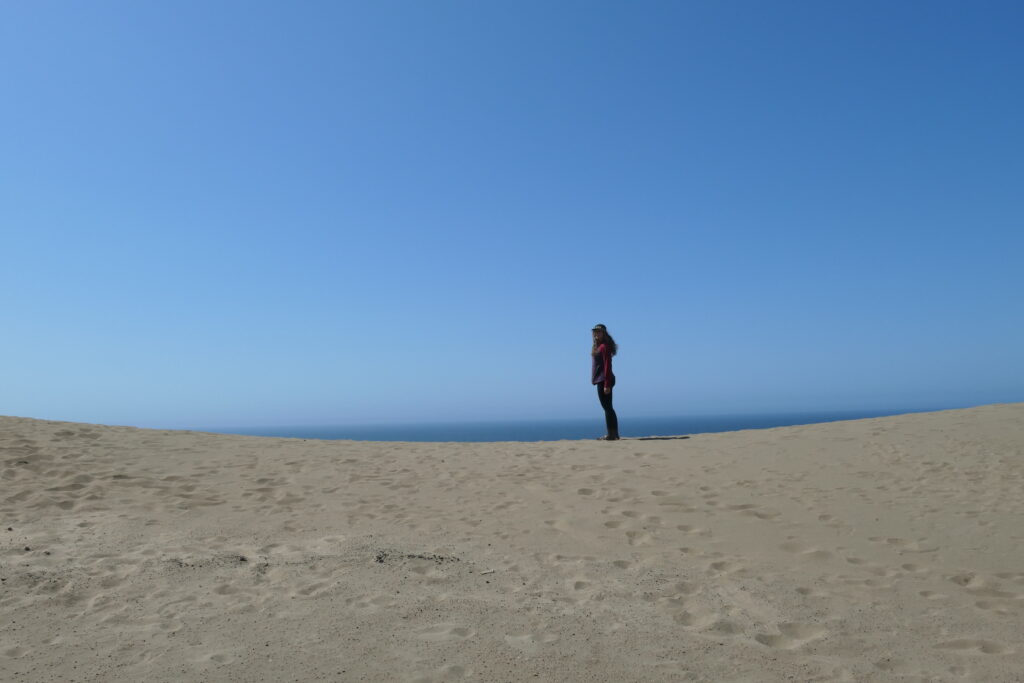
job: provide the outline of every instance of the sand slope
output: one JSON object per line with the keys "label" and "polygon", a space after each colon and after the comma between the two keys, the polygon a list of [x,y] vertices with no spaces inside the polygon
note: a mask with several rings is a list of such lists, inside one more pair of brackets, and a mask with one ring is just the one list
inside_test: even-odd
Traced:
{"label": "sand slope", "polygon": [[1024,403],[829,424],[654,440],[473,444],[331,442],[230,436],[0,418],[0,681],[682,681],[1020,681],[1024,673]]}

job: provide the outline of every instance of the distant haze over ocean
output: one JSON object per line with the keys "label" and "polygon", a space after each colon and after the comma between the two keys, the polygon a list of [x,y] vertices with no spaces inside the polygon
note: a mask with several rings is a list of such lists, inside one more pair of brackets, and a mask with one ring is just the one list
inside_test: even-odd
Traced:
{"label": "distant haze over ocean", "polygon": [[[594,439],[604,434],[603,415],[590,419],[571,419],[523,421],[386,424],[355,426],[289,426],[254,428],[228,428],[206,429],[201,431],[258,436],[334,440],[458,442],[532,441]],[[638,418],[620,417],[620,431],[623,437],[656,437],[767,428],[879,417],[927,410],[879,410],[875,411],[834,411]]]}

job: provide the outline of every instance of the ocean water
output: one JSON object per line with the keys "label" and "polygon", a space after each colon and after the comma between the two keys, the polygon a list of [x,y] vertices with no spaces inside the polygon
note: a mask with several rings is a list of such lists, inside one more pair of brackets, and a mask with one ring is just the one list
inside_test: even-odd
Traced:
{"label": "ocean water", "polygon": [[[605,433],[603,413],[592,419],[544,420],[511,422],[470,422],[391,424],[355,426],[280,426],[276,427],[203,429],[219,433],[310,439],[384,441],[458,442],[536,441],[594,439]],[[638,418],[620,415],[620,434],[624,437],[661,437],[820,423],[887,416],[911,411],[846,411]]]}

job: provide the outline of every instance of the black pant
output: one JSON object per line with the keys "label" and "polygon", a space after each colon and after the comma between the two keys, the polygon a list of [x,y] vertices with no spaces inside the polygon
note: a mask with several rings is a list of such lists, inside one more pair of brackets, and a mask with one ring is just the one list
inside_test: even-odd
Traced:
{"label": "black pant", "polygon": [[612,406],[613,390],[607,394],[604,393],[605,382],[600,382],[596,385],[598,395],[601,405],[605,412],[607,435],[612,438],[619,438],[617,416]]}

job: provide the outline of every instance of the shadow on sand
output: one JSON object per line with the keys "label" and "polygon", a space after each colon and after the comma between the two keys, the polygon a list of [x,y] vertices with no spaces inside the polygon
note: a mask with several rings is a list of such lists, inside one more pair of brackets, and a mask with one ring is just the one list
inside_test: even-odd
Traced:
{"label": "shadow on sand", "polygon": [[630,440],[666,440],[689,439],[691,436],[650,436],[648,437],[635,437]]}

